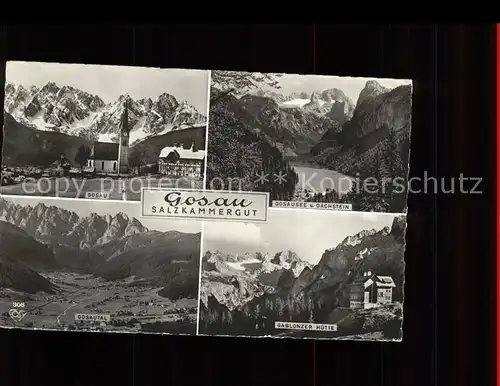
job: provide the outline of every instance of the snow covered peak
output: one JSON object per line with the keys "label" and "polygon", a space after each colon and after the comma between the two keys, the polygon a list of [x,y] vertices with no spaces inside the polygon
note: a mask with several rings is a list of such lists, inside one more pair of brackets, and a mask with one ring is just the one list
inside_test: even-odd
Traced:
{"label": "snow covered peak", "polygon": [[112,142],[118,142],[118,133],[125,100],[129,110],[128,118],[131,129],[130,138],[132,143],[146,138],[150,136],[161,135],[173,130],[177,130],[195,126],[201,126],[206,124],[206,117],[198,111],[186,101],[179,103],[174,96],[165,92],[155,98],[147,96],[135,101],[130,94],[122,94],[114,101],[106,104],[100,97],[66,85],[60,86],[53,82],[49,82],[40,89],[33,86],[16,85],[11,83],[5,83],[5,111],[10,114],[18,121],[30,127],[44,131],[53,131],[86,138],[93,141]]}

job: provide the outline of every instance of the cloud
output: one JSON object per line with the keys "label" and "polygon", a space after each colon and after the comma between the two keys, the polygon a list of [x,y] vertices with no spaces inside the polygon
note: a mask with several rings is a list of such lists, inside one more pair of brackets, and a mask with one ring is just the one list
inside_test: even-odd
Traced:
{"label": "cloud", "polygon": [[389,220],[389,221],[394,218],[394,215],[390,213],[385,213],[367,212],[364,212],[360,213],[360,218],[363,222],[370,223],[377,223],[384,222]]}

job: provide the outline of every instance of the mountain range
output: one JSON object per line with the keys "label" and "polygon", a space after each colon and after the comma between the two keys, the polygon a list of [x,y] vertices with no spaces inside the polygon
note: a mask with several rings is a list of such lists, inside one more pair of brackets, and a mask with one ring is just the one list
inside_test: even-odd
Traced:
{"label": "mountain range", "polygon": [[171,131],[206,125],[206,117],[186,101],[179,101],[172,95],[164,93],[154,98],[146,97],[135,101],[129,94],[119,96],[116,101],[105,103],[98,95],[94,95],[67,85],[59,86],[53,82],[49,82],[41,88],[34,86],[25,86],[18,84],[6,83],[4,110],[15,118],[19,122],[36,130],[55,132],[82,137],[91,141],[114,142],[118,141],[119,124],[125,104],[127,102],[131,144],[149,137],[165,134]]}
{"label": "mountain range", "polygon": [[279,92],[260,89],[252,93],[255,95],[272,99],[284,108],[301,108],[307,111],[315,112],[321,115],[325,115],[337,122],[341,124],[352,117],[355,106],[352,100],[341,90],[336,88],[332,88],[317,92],[310,93],[302,92],[285,95]]}
{"label": "mountain range", "polygon": [[[355,175],[360,167],[349,165],[355,155],[367,159],[367,153],[386,139],[390,128],[398,135],[409,135],[411,123],[411,85],[401,86],[392,89],[386,88],[375,80],[368,80],[359,95],[356,104],[339,89],[328,89],[321,92],[307,93],[296,93],[289,95],[283,95],[278,92],[259,89],[251,94],[261,98],[259,99],[243,96],[238,100],[245,111],[253,117],[243,116],[259,131],[265,133],[266,137],[281,150],[284,156],[296,155],[310,152],[315,161],[347,175]],[[309,138],[307,146],[300,148],[305,138]]]}
{"label": "mountain range", "polygon": [[231,310],[241,306],[247,302],[266,293],[272,293],[287,287],[298,277],[305,268],[312,268],[311,264],[302,260],[294,252],[287,250],[274,254],[260,254],[262,253],[236,255],[223,253],[219,251],[213,252],[207,250],[202,259],[202,275],[200,295],[201,302],[207,305],[208,300],[211,296]]}
{"label": "mountain range", "polygon": [[8,287],[29,293],[54,290],[57,286],[41,276],[45,272],[71,272],[96,275],[110,281],[132,277],[138,280],[144,280],[162,288],[161,295],[174,298],[180,294],[187,297],[197,298],[197,277],[199,262],[200,233],[191,234],[174,231],[162,232],[148,229],[138,220],[123,213],[112,215],[99,215],[94,213],[83,217],[71,211],[41,203],[34,206],[23,206],[0,198],[0,239],[2,247],[0,254],[0,287]]}

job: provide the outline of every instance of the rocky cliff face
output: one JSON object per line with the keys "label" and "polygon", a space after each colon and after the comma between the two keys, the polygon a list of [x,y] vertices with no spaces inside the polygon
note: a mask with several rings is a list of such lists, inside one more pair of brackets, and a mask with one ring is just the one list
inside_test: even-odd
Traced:
{"label": "rocky cliff face", "polygon": [[[359,144],[359,146],[362,150],[366,150],[382,140],[387,136],[388,129],[394,130],[397,133],[404,131],[409,131],[411,127],[411,111],[412,107],[411,98],[411,86],[407,85],[397,87],[391,90],[386,89],[375,81],[368,81],[361,92],[355,109],[352,118],[342,126],[341,131],[337,130],[331,131],[325,134],[321,145],[313,149],[313,154],[317,154],[324,150],[328,150],[328,144],[334,144],[330,146],[351,148]],[[376,135],[376,131],[380,131],[380,135]]]}
{"label": "rocky cliff face", "polygon": [[298,277],[305,268],[311,268],[313,265],[303,260],[294,252],[289,250],[286,250],[275,254],[274,257],[268,254],[264,256],[263,264],[262,267],[263,271],[270,272],[274,270],[289,270],[293,273],[294,277]]}
{"label": "rocky cliff face", "polygon": [[400,86],[390,90],[382,87],[375,81],[369,81],[361,92],[353,117],[347,129],[355,129],[357,138],[364,137],[385,126],[392,129],[397,132],[410,129],[412,104],[411,101],[411,86]]}
{"label": "rocky cliff face", "polygon": [[141,140],[150,136],[165,134],[170,131],[206,124],[206,117],[198,111],[186,101],[180,102],[172,95],[165,93],[155,99],[143,98],[136,101],[128,95],[121,95],[115,102],[105,103],[99,96],[90,94],[70,86],[58,86],[52,81],[39,89],[33,85],[28,87],[6,83],[4,110],[20,122],[38,130],[58,132],[106,142],[116,142],[121,117],[126,101],[129,109],[129,125],[131,129],[130,137],[132,142]]}
{"label": "rocky cliff face", "polygon": [[374,80],[371,80],[366,82],[365,86],[360,93],[356,105],[356,107],[360,106],[362,103],[368,99],[372,99],[377,97],[391,90],[385,87],[384,87]]}
{"label": "rocky cliff face", "polygon": [[304,271],[295,282],[291,292],[296,295],[304,291],[308,296],[318,299],[320,303],[326,304],[332,302],[342,306],[348,305],[348,284],[357,277],[361,276],[363,272],[370,271],[380,275],[392,276],[397,285],[396,300],[401,300],[404,269],[404,238],[406,222],[405,216],[399,216],[394,219],[392,227],[386,227],[380,230],[365,230],[355,235],[346,238],[334,248],[325,251],[319,263],[310,271]]}
{"label": "rocky cliff face", "polygon": [[[316,162],[328,168],[349,176],[358,177],[362,180],[369,178],[375,178],[380,182],[384,179],[393,180],[407,178],[410,148],[411,114],[412,108],[411,93],[411,86],[405,85],[389,90],[381,86],[375,81],[369,81],[361,93],[352,118],[341,126],[340,130],[331,130],[324,135],[319,143],[312,148],[311,154]],[[355,210],[368,211],[377,209],[377,211],[404,212],[406,208],[406,191],[397,194],[397,199],[376,203],[369,204],[374,197],[351,197],[351,203],[356,206]],[[391,191],[386,190],[388,197],[392,195]],[[385,200],[379,195],[380,200]]]}
{"label": "rocky cliff face", "polygon": [[219,252],[206,252],[202,260],[202,282],[200,296],[203,303],[206,307],[210,298],[214,298],[220,304],[226,306],[229,310],[233,310],[256,298],[290,287],[304,269],[310,269],[312,265],[303,261],[293,251],[284,251],[274,254],[248,254],[236,256]]}
{"label": "rocky cliff face", "polygon": [[267,90],[257,90],[254,94],[258,96],[272,99],[283,108],[297,108],[325,116],[341,124],[352,117],[355,106],[351,99],[345,95],[343,91],[339,89],[334,88],[312,93],[301,92],[285,95],[279,92]]}

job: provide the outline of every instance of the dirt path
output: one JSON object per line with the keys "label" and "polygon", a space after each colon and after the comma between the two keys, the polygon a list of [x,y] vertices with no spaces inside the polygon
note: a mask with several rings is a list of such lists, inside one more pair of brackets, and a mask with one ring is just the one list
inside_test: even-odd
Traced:
{"label": "dirt path", "polygon": [[62,316],[66,316],[67,312],[68,311],[72,308],[76,307],[84,301],[88,300],[90,296],[90,298],[96,298],[100,296],[102,292],[102,291],[98,286],[98,278],[95,278],[94,281],[95,283],[93,287],[85,287],[73,293],[73,295],[77,294],[82,291],[85,290],[93,289],[97,291],[96,293],[93,293],[88,297],[83,298],[76,302],[74,302],[74,297],[68,301],[72,302],[63,312],[63,313],[57,316],[57,325],[61,324],[60,319]]}

